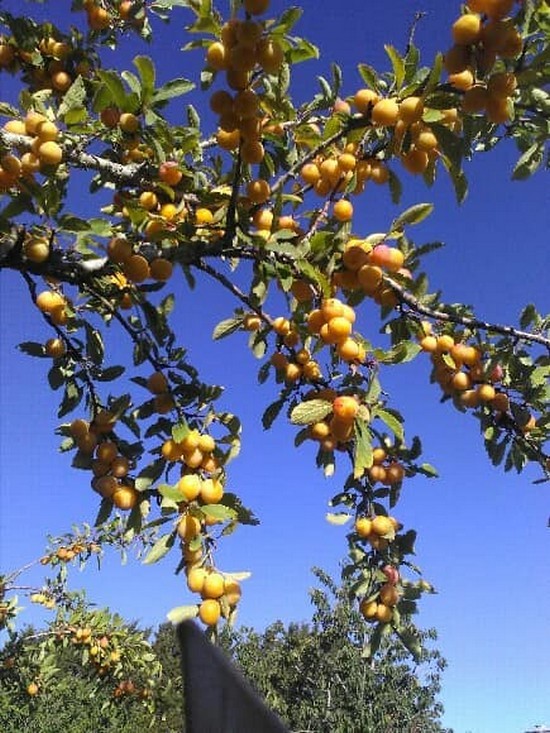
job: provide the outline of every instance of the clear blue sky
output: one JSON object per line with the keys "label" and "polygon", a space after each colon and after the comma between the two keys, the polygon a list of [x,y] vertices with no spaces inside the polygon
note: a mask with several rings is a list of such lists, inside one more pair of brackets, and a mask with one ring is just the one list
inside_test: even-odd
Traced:
{"label": "clear blue sky", "polygon": [[[423,601],[418,623],[439,629],[439,647],[450,664],[443,681],[444,722],[458,733],[520,733],[535,723],[550,722],[550,638],[550,566],[547,487],[531,485],[538,472],[529,469],[519,477],[490,468],[474,420],[438,403],[438,391],[428,383],[428,361],[420,358],[408,366],[385,371],[385,385],[406,416],[407,433],[422,435],[426,458],[440,469],[440,481],[417,479],[407,482],[397,514],[404,524],[418,529],[417,560],[440,593]],[[200,283],[194,295],[178,287],[178,303],[193,309],[193,318],[186,320],[176,311],[174,321],[180,339],[189,346],[191,359],[203,368],[204,379],[226,384],[225,407],[240,414],[244,422],[242,455],[230,466],[230,483],[263,521],[259,528],[243,528],[223,543],[219,565],[226,570],[251,570],[254,576],[245,583],[240,622],[261,627],[279,618],[285,621],[306,619],[310,613],[307,589],[312,585],[311,567],[316,564],[335,574],[345,550],[345,530],[325,523],[326,500],[336,492],[344,471],[327,481],[315,470],[313,447],[293,448],[294,430],[280,421],[268,434],[262,431],[259,416],[275,395],[274,384],[256,385],[257,364],[248,351],[242,334],[212,345],[209,337],[216,322],[231,314],[233,302],[210,283]],[[509,176],[515,153],[512,146],[480,158],[466,168],[471,188],[467,202],[458,208],[443,176],[431,192],[409,177],[400,209],[393,208],[387,190],[371,189],[358,201],[355,228],[365,234],[382,230],[398,211],[415,202],[436,201],[435,213],[413,233],[417,241],[444,240],[448,247],[430,257],[429,272],[433,287],[441,287],[447,301],[473,303],[481,317],[500,322],[514,322],[522,305],[531,300],[542,312],[549,310],[547,233],[550,223],[547,180],[541,173],[526,183],[510,183]],[[29,304],[24,286],[11,272],[0,273],[0,558],[3,569],[17,566],[43,553],[45,534],[65,532],[73,522],[93,521],[97,500],[88,487],[88,476],[70,469],[68,457],[57,453],[55,404],[46,382],[47,363],[20,354],[15,348],[18,341],[48,339],[45,324]],[[304,0],[305,14],[298,30],[322,48],[322,60],[301,65],[297,73],[297,93],[302,99],[315,90],[315,74],[327,74],[332,59],[343,67],[347,95],[360,86],[355,66],[360,60],[385,69],[384,42],[404,48],[413,11],[428,11],[416,34],[426,63],[450,42],[450,28],[460,4],[435,0],[327,3]],[[171,560],[148,568],[131,563],[124,569],[113,556],[99,574],[91,567],[83,575],[73,572],[73,585],[86,587],[92,600],[150,626],[163,622],[167,610],[190,600],[182,577],[173,576]],[[152,47],[161,79],[195,75],[200,55],[180,55],[182,12],[161,53]],[[35,9],[45,20],[56,7],[55,19],[61,18],[68,3],[58,1]],[[378,315],[369,309],[363,318],[367,333],[376,338]],[[0,98],[12,92],[5,74],[0,75]],[[113,360],[124,359],[124,343],[113,346]],[[195,96],[197,106],[206,105],[206,96]],[[145,49],[132,47],[127,58]],[[287,5],[277,0],[274,11]]]}

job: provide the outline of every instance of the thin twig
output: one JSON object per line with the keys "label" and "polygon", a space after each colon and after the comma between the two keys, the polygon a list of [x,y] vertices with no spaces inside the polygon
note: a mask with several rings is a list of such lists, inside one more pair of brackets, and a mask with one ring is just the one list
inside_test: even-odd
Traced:
{"label": "thin twig", "polygon": [[474,317],[457,315],[440,310],[433,309],[421,304],[418,299],[408,292],[405,288],[389,277],[385,276],[384,279],[396,293],[400,301],[406,304],[415,312],[426,316],[432,319],[442,321],[456,323],[470,328],[474,328],[503,335],[530,342],[538,343],[550,350],[550,338],[537,334],[524,331],[511,326],[490,323]]}

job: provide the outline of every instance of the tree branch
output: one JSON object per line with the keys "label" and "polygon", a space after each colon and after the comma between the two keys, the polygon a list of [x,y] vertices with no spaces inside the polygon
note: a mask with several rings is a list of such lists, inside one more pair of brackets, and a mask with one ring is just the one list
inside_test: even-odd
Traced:
{"label": "tree branch", "polygon": [[534,333],[523,331],[511,326],[490,323],[474,317],[462,316],[431,308],[421,304],[417,299],[402,286],[388,276],[384,276],[384,279],[394,291],[401,302],[407,305],[414,312],[436,320],[455,323],[471,328],[475,328],[512,337],[521,340],[540,344],[550,351],[550,338]]}

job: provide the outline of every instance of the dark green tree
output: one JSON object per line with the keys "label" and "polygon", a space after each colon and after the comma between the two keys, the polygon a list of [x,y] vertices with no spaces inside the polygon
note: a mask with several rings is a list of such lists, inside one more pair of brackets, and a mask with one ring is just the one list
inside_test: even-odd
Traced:
{"label": "dark green tree", "polygon": [[[225,627],[218,641],[272,710],[278,713],[293,731],[316,731],[398,733],[443,733],[440,719],[443,709],[437,698],[440,688],[440,679],[446,663],[439,652],[429,647],[436,638],[435,630],[423,632],[424,650],[418,663],[414,663],[401,644],[389,635],[383,636],[378,654],[368,660],[361,652],[367,652],[368,633],[362,617],[349,601],[349,589],[345,586],[340,587],[323,571],[316,569],[314,573],[321,586],[310,592],[314,610],[311,622],[284,624],[279,620],[261,632],[245,627],[234,629]],[[153,645],[164,671],[158,691],[163,702],[168,731],[177,730],[177,722],[183,715],[183,700],[178,651],[172,627],[166,623],[159,628]]]}
{"label": "dark green tree", "polygon": [[439,652],[429,648],[429,642],[436,639],[434,630],[423,632],[424,649],[417,664],[413,662],[401,645],[387,635],[383,637],[378,655],[368,660],[361,651],[369,652],[364,620],[349,602],[348,588],[337,586],[326,573],[316,568],[315,574],[322,586],[310,592],[315,611],[310,623],[284,625],[280,622],[272,624],[262,634],[247,628],[225,632],[221,641],[250,682],[265,698],[269,706],[285,720],[293,731],[321,732],[329,730],[334,733],[376,731],[380,733],[444,732],[440,719],[443,709],[437,698],[440,688],[440,675],[447,664]]}

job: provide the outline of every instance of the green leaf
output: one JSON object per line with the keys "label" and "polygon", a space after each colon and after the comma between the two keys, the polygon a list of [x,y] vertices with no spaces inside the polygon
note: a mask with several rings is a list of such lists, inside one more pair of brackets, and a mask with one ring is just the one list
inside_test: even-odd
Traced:
{"label": "green leaf", "polygon": [[133,60],[133,64],[137,68],[141,81],[141,97],[143,102],[147,102],[151,100],[154,92],[156,74],[154,65],[150,57],[146,56],[136,56]]}
{"label": "green leaf", "polygon": [[319,58],[319,48],[305,39],[300,39],[298,43],[285,54],[285,57],[289,64],[294,64],[306,61],[311,59],[315,59]]}
{"label": "green leaf", "polygon": [[392,203],[397,204],[400,202],[402,193],[402,187],[401,182],[399,178],[392,170],[388,169],[389,175],[389,185]]}
{"label": "green leaf", "polygon": [[222,521],[234,520],[237,518],[237,514],[236,510],[222,504],[217,504],[215,505],[207,505],[201,506],[201,511],[208,517]]}
{"label": "green leaf", "polygon": [[225,337],[238,330],[242,327],[242,317],[237,318],[226,319],[217,324],[217,325],[214,329],[212,336],[213,340],[219,340]]}
{"label": "green leaf", "polygon": [[240,499],[236,495],[231,492],[225,492],[223,499],[224,506],[229,507],[235,510],[237,514],[237,519],[240,524],[247,525],[258,525],[259,521],[252,511],[243,505]]}
{"label": "green leaf", "polygon": [[411,360],[419,354],[421,350],[419,345],[411,341],[404,341],[399,343],[394,347],[387,351],[376,349],[373,352],[374,356],[380,363],[391,364],[403,363]]}
{"label": "green leaf", "polygon": [[195,605],[185,605],[173,608],[167,613],[167,618],[172,624],[177,625],[188,619],[197,618],[199,607],[196,603]]}
{"label": "green leaf", "polygon": [[432,90],[436,88],[439,82],[441,75],[443,67],[443,53],[438,53],[435,58],[424,90],[424,94],[429,94]]}
{"label": "green leaf", "polygon": [[156,487],[160,495],[164,498],[169,500],[177,505],[179,503],[183,500],[182,494],[177,487],[177,485],[161,484]]}
{"label": "green leaf", "polygon": [[105,498],[101,500],[99,509],[94,524],[95,527],[98,527],[105,523],[109,518],[112,512],[113,508],[113,504],[111,500]]}
{"label": "green leaf", "polygon": [[405,67],[404,60],[396,49],[392,45],[386,44],[384,48],[392,64],[395,81],[395,87],[396,91],[399,91],[403,83],[405,75]]}
{"label": "green leaf", "polygon": [[345,512],[340,512],[336,513],[326,513],[326,520],[330,523],[334,525],[340,526],[345,524],[351,519],[353,515]]}
{"label": "green leaf", "polygon": [[182,96],[195,88],[195,84],[187,79],[181,78],[176,78],[167,82],[156,90],[153,95],[151,101],[152,105],[160,104],[177,97]]}
{"label": "green leaf", "polygon": [[103,382],[112,381],[116,379],[124,373],[125,367],[118,365],[117,366],[113,366],[103,370],[98,374],[96,376],[97,381]]}
{"label": "green leaf", "polygon": [[52,366],[48,373],[48,382],[51,389],[55,391],[61,387],[65,382],[65,376],[62,370],[57,366]]}
{"label": "green leaf", "polygon": [[104,345],[102,336],[99,330],[95,329],[85,320],[84,324],[86,336],[86,356],[91,359],[95,365],[101,365],[104,355]]}
{"label": "green leaf", "polygon": [[279,399],[268,406],[264,412],[262,416],[262,424],[265,430],[269,429],[279,414],[281,410],[285,403],[285,399]]}
{"label": "green leaf", "polygon": [[84,392],[83,388],[73,381],[68,381],[65,387],[64,395],[57,413],[58,418],[61,418],[75,409],[81,402]]}
{"label": "green leaf", "polygon": [[402,443],[404,435],[403,428],[402,419],[392,412],[386,409],[376,408],[373,412],[373,417],[376,417],[383,421],[386,425],[394,434],[397,440],[401,441]]}
{"label": "green leaf", "polygon": [[314,399],[307,400],[295,406],[290,415],[291,423],[297,425],[308,425],[323,420],[326,416],[332,412],[332,403],[325,400]]}
{"label": "green leaf", "polygon": [[23,342],[18,345],[18,349],[24,353],[31,356],[38,357],[48,358],[43,344],[35,342],[27,341],[28,342]]}
{"label": "green leaf", "polygon": [[135,488],[139,491],[143,491],[147,489],[161,476],[166,464],[165,460],[161,458],[146,466],[139,474],[135,481]]}
{"label": "green leaf", "polygon": [[428,463],[424,463],[419,467],[418,471],[424,475],[428,477],[438,477],[439,475],[437,469]]}
{"label": "green leaf", "polygon": [[186,438],[190,431],[189,426],[185,420],[181,420],[172,427],[171,434],[172,439],[177,443],[181,442]]}
{"label": "green leaf", "polygon": [[64,117],[70,112],[78,110],[83,110],[85,115],[85,104],[87,96],[86,89],[83,78],[78,76],[64,95],[58,110],[59,117]]}
{"label": "green leaf", "polygon": [[105,85],[105,89],[108,91],[110,103],[117,106],[121,109],[126,109],[127,93],[118,73],[113,71],[98,70],[97,75],[100,81]]}
{"label": "green leaf", "polygon": [[379,90],[378,74],[374,68],[364,63],[360,63],[357,68],[362,79],[366,84],[370,88],[376,91],[380,91]]}
{"label": "green leaf", "polygon": [[[448,166],[448,171],[452,181],[458,203],[462,203],[466,197],[468,192],[468,183],[465,175],[462,169],[452,166]],[[445,162],[445,158],[443,158],[444,164]]]}
{"label": "green leaf", "polygon": [[356,419],[354,426],[355,437],[353,474],[356,479],[361,477],[366,469],[371,467],[373,462],[372,441],[372,434],[368,427],[368,423],[364,420]]}
{"label": "green leaf", "polygon": [[422,204],[417,204],[410,207],[400,214],[393,222],[391,228],[393,230],[397,230],[401,229],[406,225],[414,225],[419,223],[429,216],[432,212],[434,208],[434,205],[430,203],[420,203]]}
{"label": "green leaf", "polygon": [[142,562],[143,564],[147,565],[156,563],[166,555],[174,544],[176,536],[176,532],[172,531],[164,535],[159,538],[145,557]]}
{"label": "green leaf", "polygon": [[274,27],[270,29],[270,36],[280,36],[287,35],[301,17],[303,13],[303,9],[298,7],[290,7],[281,14],[279,21]]}
{"label": "green leaf", "polygon": [[409,651],[416,661],[420,661],[422,649],[418,636],[410,629],[403,629],[397,631],[399,637],[405,648]]}
{"label": "green leaf", "polygon": [[536,309],[534,304],[527,304],[523,310],[520,316],[520,327],[523,329],[528,328],[529,326],[537,321],[539,317]]}
{"label": "green leaf", "polygon": [[531,176],[540,166],[544,158],[544,143],[537,142],[530,146],[521,156],[514,167],[512,174],[512,180],[523,180]]}

